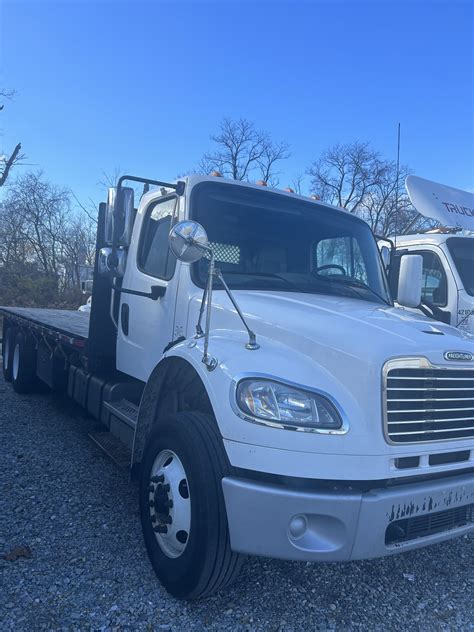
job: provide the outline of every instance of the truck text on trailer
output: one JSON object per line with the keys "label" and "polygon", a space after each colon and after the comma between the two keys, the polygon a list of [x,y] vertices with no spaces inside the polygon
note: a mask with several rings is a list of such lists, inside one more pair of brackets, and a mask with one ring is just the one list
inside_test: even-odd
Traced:
{"label": "truck text on trailer", "polygon": [[[55,390],[64,390],[103,424],[104,430],[93,439],[140,478],[140,509],[143,532],[151,562],[162,583],[175,597],[194,598],[210,594],[228,584],[238,571],[243,554],[312,561],[337,561],[371,558],[409,550],[473,531],[474,523],[474,337],[467,332],[394,307],[376,242],[367,224],[351,214],[318,201],[250,184],[210,177],[191,176],[172,184],[125,176],[100,207],[92,302],[90,313],[4,307],[4,374],[18,392],[27,393],[40,380]],[[421,294],[421,257],[414,255],[403,256],[397,300],[407,306],[418,306]],[[162,187],[143,196],[135,212],[132,190],[121,185],[127,179]]]}

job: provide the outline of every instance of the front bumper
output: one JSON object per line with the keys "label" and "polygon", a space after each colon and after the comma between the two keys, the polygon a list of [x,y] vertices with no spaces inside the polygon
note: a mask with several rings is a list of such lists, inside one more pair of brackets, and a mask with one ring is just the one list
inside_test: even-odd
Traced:
{"label": "front bumper", "polygon": [[[435,480],[411,483],[387,488],[374,489],[368,492],[327,490],[317,491],[303,491],[247,479],[226,477],[222,481],[228,519],[232,550],[243,553],[292,560],[323,561],[343,561],[379,557],[413,549],[439,542],[473,531],[474,474],[466,474]],[[397,541],[393,529],[404,529],[408,522],[417,519],[417,526],[406,541]],[[420,522],[430,526],[423,532],[418,519],[423,516],[433,517]],[[459,514],[464,515],[464,507],[468,517],[464,524],[459,522]]]}

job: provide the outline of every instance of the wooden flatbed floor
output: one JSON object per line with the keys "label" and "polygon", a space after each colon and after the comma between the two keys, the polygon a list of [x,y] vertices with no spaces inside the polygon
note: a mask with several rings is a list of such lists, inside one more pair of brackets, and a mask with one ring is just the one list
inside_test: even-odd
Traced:
{"label": "wooden flatbed floor", "polygon": [[26,319],[38,325],[55,331],[74,338],[81,338],[87,341],[89,329],[89,313],[71,310],[32,308],[10,307],[6,307],[0,306],[0,313],[7,316],[10,315]]}

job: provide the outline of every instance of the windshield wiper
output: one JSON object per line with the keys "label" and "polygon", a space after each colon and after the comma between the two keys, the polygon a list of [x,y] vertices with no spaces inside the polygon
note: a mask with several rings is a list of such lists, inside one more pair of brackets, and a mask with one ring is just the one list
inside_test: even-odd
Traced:
{"label": "windshield wiper", "polygon": [[[328,283],[336,282],[349,288],[366,290],[376,297],[385,304],[389,306],[392,306],[390,302],[385,298],[379,294],[368,285],[356,279],[350,279],[342,278],[332,277],[327,279]],[[359,293],[358,296],[362,296]]]}
{"label": "windshield wiper", "polygon": [[[226,271],[222,273],[224,277],[228,275],[238,275],[250,277],[274,278],[282,281],[286,283],[290,287],[294,290],[303,293],[307,292],[307,290],[304,290],[289,280],[282,276],[276,273],[250,272]],[[233,289],[238,289],[237,287]],[[249,279],[251,282],[251,278]]]}

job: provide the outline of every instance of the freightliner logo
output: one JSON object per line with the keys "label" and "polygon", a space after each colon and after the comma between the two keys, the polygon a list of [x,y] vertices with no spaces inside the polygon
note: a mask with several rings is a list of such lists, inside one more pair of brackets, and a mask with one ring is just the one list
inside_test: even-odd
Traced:
{"label": "freightliner logo", "polygon": [[448,351],[444,353],[444,357],[446,360],[457,361],[472,361],[474,357],[472,353],[467,352],[453,351]]}

